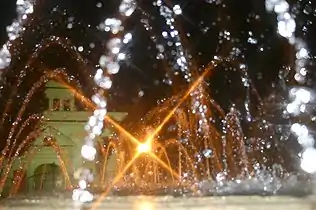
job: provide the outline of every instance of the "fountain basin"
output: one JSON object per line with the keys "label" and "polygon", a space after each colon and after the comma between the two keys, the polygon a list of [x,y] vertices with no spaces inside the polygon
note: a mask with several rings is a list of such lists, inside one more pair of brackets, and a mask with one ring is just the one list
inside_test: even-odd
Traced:
{"label": "fountain basin", "polygon": [[[292,197],[280,196],[265,197],[259,196],[234,196],[212,197],[200,197],[178,198],[167,196],[154,196],[150,197],[146,196],[129,196],[123,197],[115,196],[113,197],[107,197],[98,205],[97,209],[141,210],[161,210],[165,209],[182,210],[267,210],[265,209],[274,210],[284,209],[291,210],[312,210],[316,209],[316,197],[296,198]],[[34,210],[38,209],[45,210],[53,210],[57,209],[64,210],[89,209],[95,203],[88,204],[84,206],[80,206],[72,201],[70,198],[58,197],[50,197],[39,197],[29,198],[17,197],[3,200],[0,204],[2,210]]]}

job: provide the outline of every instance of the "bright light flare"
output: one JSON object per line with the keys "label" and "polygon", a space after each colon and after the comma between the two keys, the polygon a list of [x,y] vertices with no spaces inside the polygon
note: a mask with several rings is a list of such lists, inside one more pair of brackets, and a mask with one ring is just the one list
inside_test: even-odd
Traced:
{"label": "bright light flare", "polygon": [[[166,169],[175,177],[179,179],[181,177],[163,161],[156,156],[152,151],[152,143],[154,138],[161,130],[167,122],[168,122],[179,107],[188,97],[203,81],[204,77],[209,73],[213,66],[207,68],[201,76],[192,84],[176,106],[173,108],[163,120],[161,124],[154,129],[147,137],[145,143],[142,143],[136,138],[117,123],[112,119],[106,115],[105,120],[112,124],[118,131],[126,136],[131,141],[137,145],[137,152],[132,159],[127,164],[124,168],[114,179],[111,185],[101,195],[94,204],[91,209],[92,210],[96,209],[100,204],[103,199],[109,192],[113,185],[114,185],[123,177],[125,173],[139,156],[139,155],[143,153],[147,153],[152,159],[158,162],[162,167]],[[74,95],[82,99],[83,99],[84,103],[89,106],[93,108],[94,104],[89,100],[87,99],[81,94],[69,85],[65,85],[71,89],[71,91],[75,93]]]}
{"label": "bright light flare", "polygon": [[146,200],[142,200],[140,201],[136,201],[135,205],[133,209],[134,210],[154,210],[155,208],[154,203],[152,201]]}
{"label": "bright light flare", "polygon": [[148,153],[152,151],[152,145],[148,142],[144,142],[146,143],[139,144],[137,148],[137,152],[140,153]]}
{"label": "bright light flare", "polygon": [[161,124],[155,128],[155,130],[149,135],[149,139],[151,139],[159,133],[164,126],[172,117],[177,110],[181,105],[190,95],[203,81],[205,76],[209,73],[213,66],[209,67],[208,67],[198,79],[192,84],[184,95],[180,100],[177,105],[173,108],[163,120]]}

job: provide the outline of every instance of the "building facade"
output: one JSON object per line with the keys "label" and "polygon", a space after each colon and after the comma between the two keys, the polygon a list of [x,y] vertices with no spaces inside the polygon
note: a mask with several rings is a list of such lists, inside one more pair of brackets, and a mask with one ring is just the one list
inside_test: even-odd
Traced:
{"label": "building facade", "polygon": [[[81,147],[86,134],[84,127],[91,113],[83,108],[78,108],[77,101],[72,91],[59,83],[54,81],[49,81],[46,85],[45,93],[48,101],[48,109],[44,113],[44,120],[41,126],[41,132],[39,136],[32,145],[28,153],[24,156],[16,160],[12,168],[10,176],[14,184],[17,184],[16,177],[20,177],[19,184],[19,188],[27,188],[27,191],[45,190],[70,188],[77,184],[73,178],[75,170],[84,164],[81,155]],[[109,174],[115,174],[116,166],[116,159],[114,154],[108,158],[105,172]],[[126,117],[126,113],[111,112],[107,114],[113,119],[117,121],[121,121]],[[99,139],[109,136],[112,132],[109,130],[105,130]],[[98,171],[94,162],[88,165],[92,171]],[[21,171],[23,171],[24,178],[22,178]]]}

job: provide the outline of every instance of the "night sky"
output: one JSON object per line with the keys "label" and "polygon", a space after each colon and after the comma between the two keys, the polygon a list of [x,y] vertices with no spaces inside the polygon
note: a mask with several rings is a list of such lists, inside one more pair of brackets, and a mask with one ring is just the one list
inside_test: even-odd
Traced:
{"label": "night sky", "polygon": [[[7,121],[1,128],[1,136],[3,140],[8,133],[8,128],[13,122],[27,92],[46,70],[64,67],[68,75],[79,83],[83,92],[89,97],[94,93],[93,79],[90,75],[94,75],[99,58],[105,51],[109,34],[100,31],[96,28],[105,18],[113,16],[116,12],[119,1],[115,0],[40,0],[31,19],[26,22],[26,29],[20,38],[14,42],[12,65],[4,71],[3,76],[0,108],[3,114],[7,115]],[[266,13],[263,0],[244,0],[240,1],[232,0],[175,0],[171,3],[181,5],[184,14],[178,20],[186,36],[188,45],[186,49],[194,59],[200,69],[210,61],[214,55],[228,56],[233,54],[236,59],[248,65],[250,75],[262,99],[268,96],[274,92],[274,84],[278,82],[278,73],[282,66],[291,65],[291,48],[284,39],[280,38],[276,32],[276,20],[274,15]],[[150,36],[157,36],[162,43],[161,31],[167,29],[163,19],[149,0],[138,1],[141,7],[125,24],[125,30],[131,32],[134,38],[132,43],[126,47],[128,59],[122,63],[120,72],[113,77],[114,85],[109,94],[109,111],[125,111],[129,113],[128,122],[137,122],[148,110],[156,105],[157,101],[173,94],[174,87],[166,84],[166,71],[163,67],[163,62],[156,59],[157,52],[154,43],[150,41]],[[240,81],[240,75],[233,65],[225,64],[216,69],[211,78],[207,78],[212,95],[222,106],[226,111],[231,104],[235,103],[243,114],[244,87]],[[316,54],[316,32],[315,28],[316,14],[315,7],[311,1],[292,1],[293,12],[297,15],[298,25],[297,35],[306,40],[312,54]],[[46,48],[26,72],[20,87],[16,87],[16,82],[37,44],[44,43],[50,36],[56,36],[65,39],[68,45],[81,46],[85,49],[80,53],[84,61],[84,65],[76,61],[60,44],[54,44]],[[15,1],[9,0],[0,2],[0,43],[3,44],[7,39],[5,28],[15,16]],[[43,92],[41,86],[38,92],[30,102],[24,118],[31,113],[40,112],[39,104],[43,102]],[[153,29],[152,34],[145,30],[141,20],[145,18],[142,14],[141,9],[149,14]],[[12,104],[7,112],[2,111],[8,102],[9,94],[13,95]],[[171,56],[166,60],[172,72],[175,62]],[[180,74],[174,81],[180,81],[174,86],[186,84],[180,79],[184,76]],[[230,40],[225,37],[225,31],[230,32]],[[251,38],[256,42],[247,41]],[[310,68],[314,69],[312,61]]]}

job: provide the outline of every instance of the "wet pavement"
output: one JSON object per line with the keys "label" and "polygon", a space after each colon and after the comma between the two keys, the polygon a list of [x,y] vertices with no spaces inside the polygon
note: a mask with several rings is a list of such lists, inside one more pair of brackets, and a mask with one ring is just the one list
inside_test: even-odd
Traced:
{"label": "wet pavement", "polygon": [[0,210],[50,210],[54,209],[67,210],[107,209],[112,210],[162,210],[166,209],[181,210],[258,210],[278,210],[282,209],[291,210],[316,210],[316,197],[299,198],[276,196],[272,197],[246,196],[209,197],[190,197],[186,198],[182,197],[177,198],[168,196],[151,196],[153,197],[145,196],[107,197],[97,204],[93,203],[85,205],[81,205],[72,201],[70,197],[40,196],[39,197],[27,198],[20,197],[5,199],[0,202]]}

